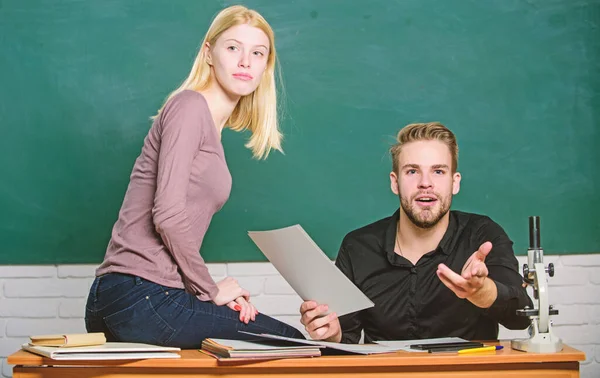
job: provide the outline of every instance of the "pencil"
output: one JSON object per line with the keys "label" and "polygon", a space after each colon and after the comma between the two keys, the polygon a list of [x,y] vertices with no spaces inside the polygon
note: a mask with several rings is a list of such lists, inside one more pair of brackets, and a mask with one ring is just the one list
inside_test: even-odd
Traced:
{"label": "pencil", "polygon": [[503,349],[503,346],[487,346],[485,347],[477,348],[463,349],[458,351],[458,354],[464,354],[481,352],[492,351]]}

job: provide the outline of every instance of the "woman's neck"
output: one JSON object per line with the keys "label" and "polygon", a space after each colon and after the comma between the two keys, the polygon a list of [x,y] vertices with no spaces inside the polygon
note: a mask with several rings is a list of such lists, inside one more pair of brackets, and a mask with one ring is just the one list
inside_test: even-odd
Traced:
{"label": "woman's neck", "polygon": [[227,121],[231,115],[237,104],[239,102],[240,96],[231,96],[218,85],[210,85],[205,90],[201,90],[200,93],[205,97],[215,125],[219,133],[221,133]]}

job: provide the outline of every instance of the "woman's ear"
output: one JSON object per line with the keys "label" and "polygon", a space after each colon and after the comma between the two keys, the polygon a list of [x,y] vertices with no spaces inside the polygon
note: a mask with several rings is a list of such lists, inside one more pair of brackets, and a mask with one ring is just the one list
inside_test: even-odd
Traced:
{"label": "woman's ear", "polygon": [[203,48],[205,49],[205,52],[206,62],[208,65],[212,65],[212,56],[209,42],[206,42]]}

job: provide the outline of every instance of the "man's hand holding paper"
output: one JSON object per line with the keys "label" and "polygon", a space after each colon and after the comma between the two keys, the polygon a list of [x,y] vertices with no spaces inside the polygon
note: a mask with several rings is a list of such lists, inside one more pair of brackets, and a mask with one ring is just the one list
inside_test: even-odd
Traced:
{"label": "man's hand holding paper", "polygon": [[268,231],[249,232],[250,237],[284,278],[305,302],[301,305],[302,321],[311,337],[315,339],[325,339],[339,342],[341,334],[339,321],[336,317],[374,306],[373,302],[368,299],[330,260],[303,229],[299,224],[290,227]]}
{"label": "man's hand holding paper", "polygon": [[311,338],[315,340],[323,340],[333,342],[341,342],[341,327],[336,312],[328,313],[328,306],[324,304],[319,304],[314,301],[304,301],[300,308],[301,318],[301,322],[305,327]]}

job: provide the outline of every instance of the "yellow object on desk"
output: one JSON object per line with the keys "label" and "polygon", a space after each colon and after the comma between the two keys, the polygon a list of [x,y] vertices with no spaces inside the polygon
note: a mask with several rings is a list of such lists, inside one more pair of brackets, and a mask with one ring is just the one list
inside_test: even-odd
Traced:
{"label": "yellow object on desk", "polygon": [[503,349],[503,346],[487,346],[485,347],[471,348],[467,349],[463,349],[458,351],[458,354],[465,354],[483,352],[490,351],[494,351],[498,350]]}
{"label": "yellow object on desk", "polygon": [[104,333],[100,332],[95,333],[68,334],[48,335],[42,335],[30,336],[30,345],[36,346],[57,347],[70,347],[91,346],[102,345],[106,343],[106,339]]}

